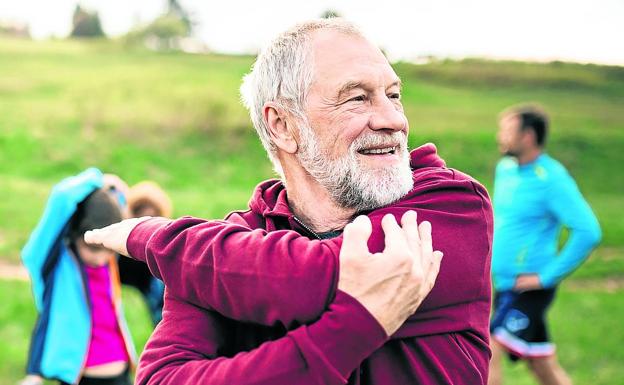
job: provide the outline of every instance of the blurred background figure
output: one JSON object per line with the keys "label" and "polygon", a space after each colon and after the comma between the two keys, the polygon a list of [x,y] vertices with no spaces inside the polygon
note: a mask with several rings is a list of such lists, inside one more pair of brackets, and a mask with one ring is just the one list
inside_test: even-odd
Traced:
{"label": "blurred background figure", "polygon": [[104,174],[92,167],[76,176],[65,178],[53,188],[41,219],[31,235],[22,252],[22,260],[31,277],[33,293],[38,316],[31,339],[27,367],[27,376],[20,384],[25,385],[42,384],[43,378],[58,380],[60,384],[116,384],[121,385],[130,384],[130,367],[136,355],[122,309],[120,286],[115,253],[103,248],[87,246],[82,238],[86,231],[117,222],[123,218],[117,199],[109,193],[112,186],[106,184]]}
{"label": "blurred background figure", "polygon": [[[506,351],[512,360],[524,359],[540,384],[571,384],[570,378],[557,361],[554,344],[550,339],[546,322],[546,313],[553,301],[558,284],[584,261],[601,239],[601,231],[597,219],[572,178],[560,163],[545,153],[544,147],[548,131],[548,117],[541,107],[533,105],[522,105],[509,108],[501,113],[497,138],[502,157],[496,168],[493,199],[495,218],[492,271],[495,290],[494,311],[491,326],[493,356],[491,362],[489,385],[502,384],[501,357]],[[563,226],[570,232],[562,249],[557,248]]]}
{"label": "blurred background figure", "polygon": [[[155,326],[161,320],[163,303],[164,285],[160,280],[152,276],[146,264],[134,260],[129,258],[118,258],[121,282],[136,288],[141,292],[148,306],[151,318]],[[127,201],[127,208],[129,217],[157,216],[166,217],[171,217],[172,213],[172,203],[170,198],[159,185],[152,181],[143,181],[135,185],[128,189],[126,197]]]}

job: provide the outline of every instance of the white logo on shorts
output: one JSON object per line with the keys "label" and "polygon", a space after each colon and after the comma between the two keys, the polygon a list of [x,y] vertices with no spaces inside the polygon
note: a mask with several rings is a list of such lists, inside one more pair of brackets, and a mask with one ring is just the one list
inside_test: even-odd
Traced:
{"label": "white logo on shorts", "polygon": [[510,332],[515,333],[521,330],[525,329],[529,326],[530,322],[529,318],[523,313],[515,309],[511,309],[505,318],[505,328],[509,330]]}

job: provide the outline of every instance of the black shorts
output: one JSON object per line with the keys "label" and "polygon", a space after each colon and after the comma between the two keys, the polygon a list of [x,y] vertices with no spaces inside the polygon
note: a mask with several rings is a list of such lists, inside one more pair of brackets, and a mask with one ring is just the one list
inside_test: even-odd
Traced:
{"label": "black shorts", "polygon": [[494,300],[494,313],[492,317],[490,329],[491,336],[507,350],[511,359],[515,361],[522,358],[543,357],[552,355],[555,351],[555,345],[550,341],[546,323],[545,315],[555,296],[555,288],[520,292],[508,291],[496,292]]}

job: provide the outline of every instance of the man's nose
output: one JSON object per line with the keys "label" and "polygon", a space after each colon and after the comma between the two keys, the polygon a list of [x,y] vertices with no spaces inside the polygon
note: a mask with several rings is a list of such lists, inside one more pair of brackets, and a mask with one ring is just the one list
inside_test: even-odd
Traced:
{"label": "man's nose", "polygon": [[404,114],[400,109],[400,105],[394,102],[384,95],[372,105],[373,110],[369,120],[369,125],[372,130],[407,131],[407,119]]}

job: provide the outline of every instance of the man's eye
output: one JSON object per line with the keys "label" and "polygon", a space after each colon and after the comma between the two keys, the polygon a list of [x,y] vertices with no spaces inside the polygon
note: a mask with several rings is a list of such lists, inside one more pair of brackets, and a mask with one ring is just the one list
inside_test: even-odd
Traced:
{"label": "man's eye", "polygon": [[400,100],[401,98],[401,97],[400,93],[392,93],[387,96],[391,99],[395,99]]}
{"label": "man's eye", "polygon": [[364,95],[359,95],[357,96],[352,98],[347,101],[351,102],[361,102],[366,100],[366,96]]}

